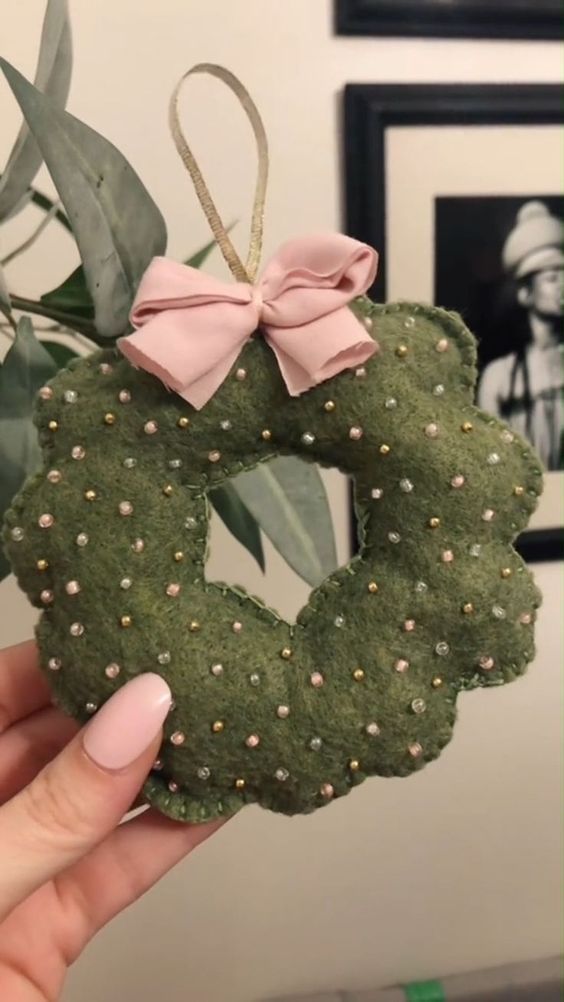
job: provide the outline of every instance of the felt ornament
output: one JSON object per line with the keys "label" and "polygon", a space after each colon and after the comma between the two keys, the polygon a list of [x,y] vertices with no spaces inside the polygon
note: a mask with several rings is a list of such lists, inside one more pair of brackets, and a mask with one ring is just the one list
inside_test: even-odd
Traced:
{"label": "felt ornament", "polygon": [[[273,257],[257,281],[267,157],[264,133],[256,109],[238,81],[217,67],[196,66],[225,80],[242,99],[262,148],[249,261],[243,266],[229,240],[178,125],[175,91],[171,113],[173,133],[236,282],[224,283],[162,258],[153,261],[140,286],[131,314],[134,331],[112,348],[73,362],[39,392],[36,420],[43,452],[43,469],[29,480],[7,514],[4,539],[18,582],[42,613],[36,630],[41,660],[56,704],[83,724],[122,684],[140,672],[158,672],[169,682],[174,699],[158,758],[143,788],[148,803],[173,818],[195,822],[233,813],[249,802],[288,814],[310,812],[345,794],[369,776],[408,776],[435,758],[451,738],[459,692],[481,686],[501,685],[522,674],[534,653],[533,626],[541,595],[511,541],[524,528],[542,490],[541,466],[528,445],[498,420],[475,408],[475,342],[458,315],[417,303],[374,304],[362,294],[374,279],[376,252],[338,234],[291,240]],[[242,589],[205,580],[210,490],[230,477],[282,454],[340,469],[353,479],[360,552],[315,589],[293,625]]]}

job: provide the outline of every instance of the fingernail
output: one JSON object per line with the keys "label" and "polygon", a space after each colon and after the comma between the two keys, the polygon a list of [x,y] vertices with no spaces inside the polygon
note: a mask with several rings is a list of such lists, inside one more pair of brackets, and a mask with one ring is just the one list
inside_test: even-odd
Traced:
{"label": "fingernail", "polygon": [[124,685],[106,702],[85,729],[83,740],[83,749],[102,768],[113,770],[124,768],[135,760],[152,742],[168,714],[172,700],[171,690],[165,681],[158,674],[150,672],[141,674]]}

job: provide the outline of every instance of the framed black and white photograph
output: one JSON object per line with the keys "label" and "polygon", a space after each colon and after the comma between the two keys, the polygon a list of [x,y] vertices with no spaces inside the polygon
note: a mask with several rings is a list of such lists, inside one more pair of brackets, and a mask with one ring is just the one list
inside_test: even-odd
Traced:
{"label": "framed black and white photograph", "polygon": [[337,34],[350,35],[497,38],[558,40],[562,38],[564,25],[561,0],[446,0],[354,0],[335,0],[335,21]]}
{"label": "framed black and white photograph", "polygon": [[349,85],[345,91],[344,134],[346,225],[349,234],[374,246],[381,255],[378,275],[370,294],[377,302],[404,299],[430,302],[458,312],[478,339],[479,377],[476,402],[485,410],[501,418],[532,443],[546,467],[545,493],[518,547],[528,561],[562,557],[563,441],[564,437],[562,344],[564,287],[564,199],[562,195],[561,156],[564,116],[558,85]]}

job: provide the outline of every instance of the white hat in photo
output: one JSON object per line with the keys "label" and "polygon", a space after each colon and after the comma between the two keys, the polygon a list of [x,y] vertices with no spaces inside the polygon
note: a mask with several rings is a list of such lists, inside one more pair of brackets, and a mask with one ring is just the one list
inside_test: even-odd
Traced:
{"label": "white hat in photo", "polygon": [[564,268],[564,223],[550,212],[546,205],[539,201],[529,201],[522,206],[517,215],[516,224],[508,236],[503,248],[502,256],[505,269],[513,274],[516,279],[520,279],[539,271],[554,268]]}

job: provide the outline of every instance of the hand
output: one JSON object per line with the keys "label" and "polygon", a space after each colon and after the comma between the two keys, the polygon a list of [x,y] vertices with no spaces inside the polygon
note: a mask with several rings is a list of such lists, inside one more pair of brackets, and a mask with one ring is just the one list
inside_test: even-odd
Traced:
{"label": "hand", "polygon": [[118,823],[131,806],[156,757],[161,739],[161,726],[170,708],[171,694],[167,683],[154,673],[142,674],[121,687],[83,729],[51,705],[48,684],[39,670],[35,645],[31,641],[0,652],[0,998],[14,1002],[52,1002],[59,998],[67,970],[95,933],[146,891],[176,863],[219,827],[220,822],[196,826],[175,822],[150,809],[123,824]]}

